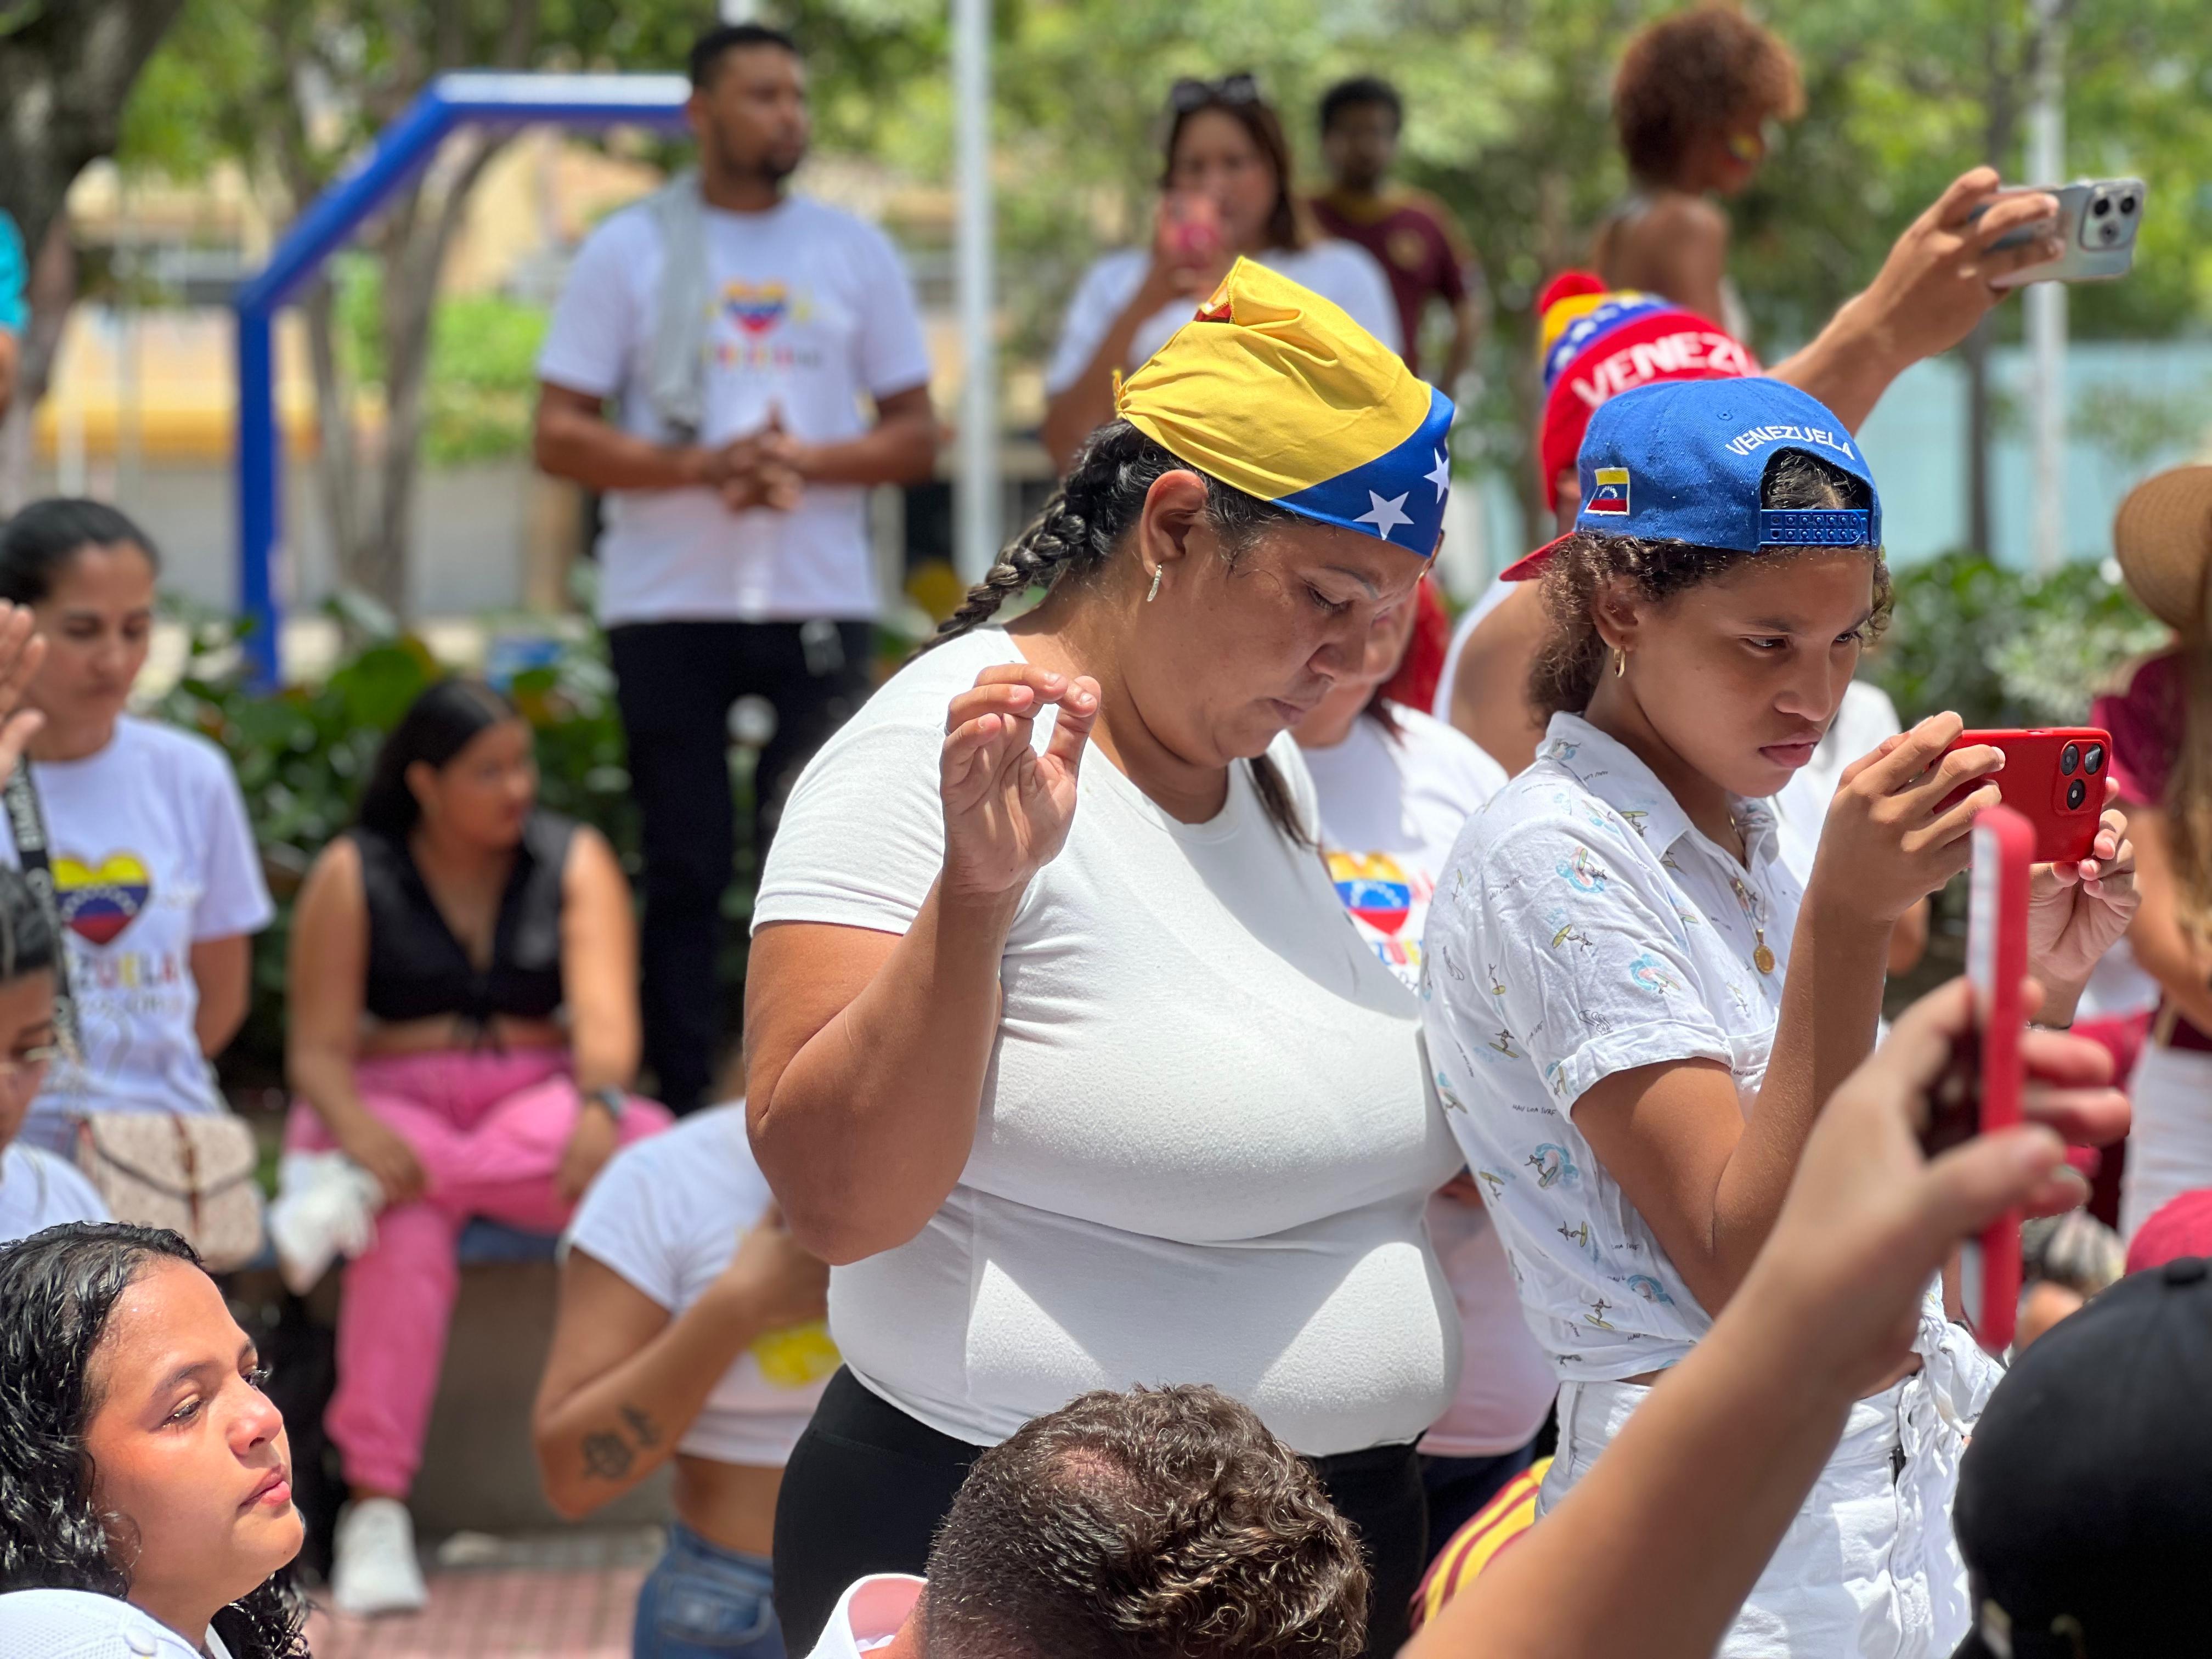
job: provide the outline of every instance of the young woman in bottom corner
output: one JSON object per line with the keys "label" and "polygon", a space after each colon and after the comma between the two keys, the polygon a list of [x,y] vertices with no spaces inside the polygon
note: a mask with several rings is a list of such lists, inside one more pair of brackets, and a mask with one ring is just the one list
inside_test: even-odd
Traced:
{"label": "young woman in bottom corner", "polygon": [[128,1653],[170,1659],[307,1659],[304,1603],[278,1574],[298,1553],[305,1529],[290,1493],[290,1450],[282,1416],[264,1393],[257,1352],[188,1245],[176,1233],[112,1223],[66,1223],[0,1249],[0,1654]]}
{"label": "young woman in bottom corner", "polygon": [[[1888,598],[1874,481],[1841,423],[1815,400],[1780,382],[1756,379],[1656,386],[1620,395],[1594,415],[1579,457],[1583,507],[1574,530],[1526,562],[1541,577],[1551,628],[1532,690],[1550,720],[1536,763],[1492,798],[1455,845],[1425,934],[1425,1027],[1443,1098],[1512,1261],[1526,1316],[1560,1376],[1559,1444],[1539,1506],[1553,1507],[1734,1294],[1771,1225],[1821,1105],[1873,1046],[1893,924],[1915,902],[1966,867],[1973,815],[1997,801],[1996,749],[1946,750],[1962,722],[1936,714],[1847,768],[1822,828],[1810,881],[1801,886],[1781,854],[1770,798],[1814,755]],[[1908,1372],[1855,1407],[1837,1449],[1722,1648],[1731,1659],[1783,1652],[1942,1659],[1969,1627],[1966,1588],[1947,1524],[1960,1452],[1996,1371],[1930,1293]],[[2124,933],[2134,905],[2132,850],[2109,813],[2090,860],[2036,871],[2031,927],[2046,1022],[2063,1024],[2094,961]]]}

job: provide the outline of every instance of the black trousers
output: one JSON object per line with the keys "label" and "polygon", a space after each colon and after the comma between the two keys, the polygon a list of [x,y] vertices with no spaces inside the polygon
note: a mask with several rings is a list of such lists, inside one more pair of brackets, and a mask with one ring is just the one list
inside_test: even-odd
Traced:
{"label": "black trousers", "polygon": [[[811,1651],[844,1589],[862,1576],[881,1572],[924,1573],[933,1534],[981,1449],[940,1434],[878,1398],[842,1368],[833,1377],[786,1468],[775,1522],[774,1596],[787,1647],[793,1655]],[[1310,1460],[1334,1506],[1358,1530],[1373,1580],[1366,1656],[1388,1659],[1407,1640],[1409,1606],[1426,1561],[1427,1509],[1417,1456],[1410,1443]]]}
{"label": "black trousers", "polygon": [[629,750],[629,771],[642,821],[645,906],[641,943],[644,1056],[665,1103],[681,1114],[709,1097],[722,1035],[717,964],[722,934],[721,902],[733,873],[736,825],[728,768],[729,711],[738,697],[757,695],[774,706],[776,729],[759,757],[750,837],[757,872],[792,786],[807,759],[859,705],[868,691],[873,625],[855,622],[763,623],[679,620],[617,625],[607,635]]}

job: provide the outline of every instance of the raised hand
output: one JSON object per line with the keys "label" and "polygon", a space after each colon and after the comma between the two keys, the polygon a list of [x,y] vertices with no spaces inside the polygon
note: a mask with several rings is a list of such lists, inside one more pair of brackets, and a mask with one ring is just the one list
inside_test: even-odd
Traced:
{"label": "raised hand", "polygon": [[1957,344],[2008,290],[1991,287],[1998,278],[2061,256],[2064,246],[2054,233],[2035,236],[2018,248],[1993,252],[1994,243],[2026,228],[2051,226],[2060,209],[2055,198],[2042,193],[1997,198],[2001,176],[1986,165],[1961,174],[1899,237],[1864,298],[1874,307],[1880,331],[1911,361],[1937,355]]}
{"label": "raised hand", "polygon": [[23,707],[25,696],[47,652],[46,639],[36,633],[29,607],[0,600],[0,781],[13,773],[31,739],[42,726],[46,717],[38,710]]}
{"label": "raised hand", "polygon": [[[941,888],[951,896],[974,899],[1018,893],[1064,846],[1076,806],[1079,767],[1101,702],[1097,682],[1086,676],[1070,678],[1024,663],[991,665],[950,703],[940,763],[940,789],[946,831]],[[1048,704],[1060,710],[1049,744],[1041,755],[1032,746],[1032,722]]]}

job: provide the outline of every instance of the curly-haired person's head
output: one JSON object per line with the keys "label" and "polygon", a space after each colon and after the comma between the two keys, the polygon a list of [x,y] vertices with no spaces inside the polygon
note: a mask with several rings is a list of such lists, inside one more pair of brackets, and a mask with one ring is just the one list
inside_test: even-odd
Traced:
{"label": "curly-haired person's head", "polygon": [[1676,14],[1647,27],[1631,40],[1617,72],[1612,97],[1615,125],[1630,173],[1648,185],[1674,185],[1691,170],[1727,189],[1747,182],[1765,154],[1761,128],[1767,120],[1791,120],[1802,112],[1803,97],[1796,59],[1785,44],[1729,4],[1709,3]]}
{"label": "curly-haired person's head", "polygon": [[125,1599],[197,1646],[211,1626],[235,1659],[305,1659],[304,1605],[280,1575],[301,1546],[303,1527],[289,1493],[290,1455],[281,1416],[261,1391],[257,1355],[189,1245],[173,1232],[118,1224],[70,1223],[0,1248],[0,1592],[51,1587]]}
{"label": "curly-haired person's head", "polygon": [[939,1531],[931,1555],[921,1622],[924,1659],[1348,1659],[1364,1646],[1370,1583],[1352,1528],[1329,1504],[1313,1471],[1267,1431],[1250,1410],[1209,1386],[1092,1393],[1030,1423],[978,1460]]}

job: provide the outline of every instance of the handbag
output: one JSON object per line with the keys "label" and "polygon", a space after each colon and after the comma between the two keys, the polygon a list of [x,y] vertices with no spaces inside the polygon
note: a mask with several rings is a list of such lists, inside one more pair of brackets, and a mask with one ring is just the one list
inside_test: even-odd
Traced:
{"label": "handbag", "polygon": [[177,1231],[191,1243],[210,1272],[225,1272],[245,1265],[259,1254],[263,1241],[263,1199],[255,1180],[259,1152],[251,1126],[234,1115],[108,1110],[88,1114],[77,1119],[75,1162],[117,1219]]}
{"label": "handbag", "polygon": [[[175,1231],[190,1243],[210,1270],[221,1273],[243,1265],[259,1254],[263,1243],[262,1196],[257,1183],[258,1147],[250,1125],[225,1111],[204,1114],[108,1110],[76,1115],[75,1161],[117,1220]],[[20,762],[0,790],[23,875],[39,899],[57,941],[55,1022],[62,1043],[73,1057],[79,1054],[78,1027],[67,961],[66,932],[59,917],[43,815],[27,761]]]}

